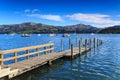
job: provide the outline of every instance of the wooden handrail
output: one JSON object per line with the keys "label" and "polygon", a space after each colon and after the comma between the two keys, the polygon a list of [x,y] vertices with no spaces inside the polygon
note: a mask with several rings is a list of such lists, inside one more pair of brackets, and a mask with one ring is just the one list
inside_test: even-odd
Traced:
{"label": "wooden handrail", "polygon": [[6,54],[14,52],[18,52],[22,51],[29,50],[37,48],[42,48],[46,46],[52,46],[53,44],[51,42],[50,44],[46,44],[34,46],[27,47],[14,49],[8,50],[0,51],[0,54]]}
{"label": "wooden handrail", "polygon": [[28,56],[33,55],[37,53],[40,53],[46,51],[53,50],[53,48],[49,49],[48,49],[36,52],[33,52],[29,54],[25,54],[14,57],[16,56],[13,57],[5,58],[4,57],[3,61],[13,60],[16,59]]}
{"label": "wooden handrail", "polygon": [[[31,58],[28,56],[34,55],[39,56],[39,52],[40,53],[44,52],[46,55],[47,51],[50,51],[50,53],[54,50],[54,46],[53,48],[54,44],[50,43],[51,44],[47,44],[34,46],[27,47],[14,49],[8,50],[0,51],[0,65],[3,65],[4,63],[4,61],[13,60],[14,60],[14,63],[16,63],[18,58],[26,57],[26,59],[27,59]],[[14,55],[14,56],[6,58],[3,57],[5,53],[6,54],[10,54],[13,53]],[[17,55],[18,52],[22,52],[20,51],[25,51],[26,53],[21,55]],[[31,52],[29,51],[32,50],[34,49],[37,51]],[[43,50],[39,50],[39,48],[43,48]],[[47,49],[47,47],[48,47],[48,48]]]}

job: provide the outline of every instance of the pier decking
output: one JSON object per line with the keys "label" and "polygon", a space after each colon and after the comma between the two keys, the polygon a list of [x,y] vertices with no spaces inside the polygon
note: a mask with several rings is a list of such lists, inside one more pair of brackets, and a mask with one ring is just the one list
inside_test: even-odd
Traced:
{"label": "pier decking", "polygon": [[[85,46],[84,48],[79,45],[79,49],[77,46],[77,48],[73,48],[72,44],[71,47],[72,48],[61,52],[57,52],[57,53],[53,51],[54,49],[54,44],[51,43],[49,44],[40,45],[34,46],[23,48],[21,48],[10,50],[1,51],[0,54],[0,59],[1,67],[3,67],[3,68],[0,68],[0,74],[2,74],[2,76],[0,76],[0,78],[6,76],[8,76],[9,79],[24,73],[31,70],[41,66],[45,64],[51,65],[54,60],[64,57],[67,57],[72,58],[77,55],[82,55],[82,53],[87,51],[92,50],[90,49],[92,48],[87,46],[87,42],[85,42]],[[8,61],[9,60],[14,60],[14,63],[9,65],[6,65],[9,67],[5,70],[7,71],[1,72],[4,68],[4,67],[6,67],[4,64],[4,61]],[[12,54],[10,53],[14,54],[13,56],[8,58],[4,58],[4,54]],[[22,61],[18,62],[18,58],[22,58],[20,57],[26,57],[26,59]],[[18,55],[17,53],[22,51],[25,51],[25,54]],[[35,57],[31,58],[30,59],[30,55],[35,55]],[[30,52],[30,50],[32,50],[34,49],[36,51]],[[39,53],[44,53],[44,55],[40,55]],[[81,44],[80,42],[79,44]],[[100,42],[99,43],[100,45]],[[44,49],[41,49],[42,48]],[[6,72],[8,73],[5,73]]]}

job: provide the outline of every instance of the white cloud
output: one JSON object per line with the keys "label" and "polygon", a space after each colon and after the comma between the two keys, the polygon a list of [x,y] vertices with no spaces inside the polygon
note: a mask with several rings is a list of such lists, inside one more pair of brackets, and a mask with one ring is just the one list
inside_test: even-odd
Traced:
{"label": "white cloud", "polygon": [[38,12],[40,10],[36,9],[34,9],[33,8],[32,13]]}
{"label": "white cloud", "polygon": [[29,9],[25,9],[24,12],[27,13],[31,12],[31,10]]}
{"label": "white cloud", "polygon": [[120,25],[120,21],[116,21],[111,19],[111,16],[107,15],[99,14],[86,14],[80,13],[76,13],[71,15],[66,15],[66,17],[71,18],[69,19],[80,21],[87,22],[93,24],[100,25],[107,26],[110,25],[108,26],[116,25]]}
{"label": "white cloud", "polygon": [[34,13],[39,11],[39,9],[35,9],[31,10],[29,9],[25,9],[24,12],[26,13],[30,13],[28,12]]}
{"label": "white cloud", "polygon": [[57,15],[48,14],[44,15],[40,14],[29,14],[31,15],[26,15],[28,16],[38,18],[50,20],[57,21],[62,21],[62,20],[61,16]]}

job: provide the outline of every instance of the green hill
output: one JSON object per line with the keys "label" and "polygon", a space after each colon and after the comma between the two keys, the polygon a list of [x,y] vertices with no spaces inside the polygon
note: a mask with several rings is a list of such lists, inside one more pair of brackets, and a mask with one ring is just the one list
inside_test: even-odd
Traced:
{"label": "green hill", "polygon": [[0,25],[0,31],[1,35],[3,33],[76,33],[74,32],[79,33],[96,33],[100,30],[98,28],[88,25],[81,24],[66,26],[56,26],[43,24],[41,23],[28,22],[26,23],[16,24],[4,25]]}
{"label": "green hill", "polygon": [[105,28],[99,31],[98,33],[100,33],[105,34],[103,33],[107,34],[110,33],[108,34],[112,33],[110,34],[119,34],[120,32],[120,25],[115,26],[106,28]]}

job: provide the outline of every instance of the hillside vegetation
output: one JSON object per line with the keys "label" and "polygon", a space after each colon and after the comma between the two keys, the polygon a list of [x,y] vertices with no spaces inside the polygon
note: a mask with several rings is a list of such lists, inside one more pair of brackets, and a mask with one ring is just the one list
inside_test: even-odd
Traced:
{"label": "hillside vegetation", "polygon": [[43,24],[41,23],[28,22],[26,23],[17,24],[5,25],[0,25],[0,31],[1,35],[3,33],[76,33],[74,32],[79,33],[96,33],[100,30],[98,28],[88,25],[81,24],[66,26],[56,26]]}
{"label": "hillside vegetation", "polygon": [[99,31],[98,33],[106,34],[110,33],[109,34],[111,33],[112,34],[119,34],[120,32],[120,26],[118,26],[120,25],[116,26],[105,28]]}

